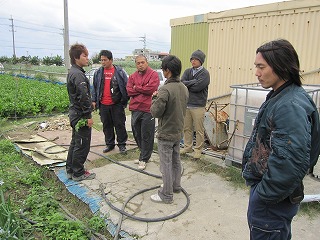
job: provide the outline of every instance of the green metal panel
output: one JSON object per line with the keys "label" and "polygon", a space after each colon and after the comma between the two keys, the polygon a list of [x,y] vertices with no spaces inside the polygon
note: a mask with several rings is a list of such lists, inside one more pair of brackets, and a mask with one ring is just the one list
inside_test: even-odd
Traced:
{"label": "green metal panel", "polygon": [[[190,57],[193,51],[199,49],[207,55],[208,49],[208,32],[209,26],[207,22],[203,22],[201,23],[197,23],[181,25],[171,27],[171,49],[170,54],[176,55],[182,62],[182,73],[187,68],[191,67],[190,61]],[[206,67],[206,60],[203,66]]]}

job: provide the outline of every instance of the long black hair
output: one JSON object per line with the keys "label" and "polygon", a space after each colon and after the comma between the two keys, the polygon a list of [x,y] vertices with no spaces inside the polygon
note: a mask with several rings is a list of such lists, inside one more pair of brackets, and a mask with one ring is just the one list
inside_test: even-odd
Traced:
{"label": "long black hair", "polygon": [[256,54],[260,52],[263,57],[268,64],[273,70],[278,77],[286,81],[290,81],[299,86],[302,85],[300,73],[300,65],[298,55],[294,48],[290,42],[284,39],[280,39],[271,41],[261,46],[256,50]]}

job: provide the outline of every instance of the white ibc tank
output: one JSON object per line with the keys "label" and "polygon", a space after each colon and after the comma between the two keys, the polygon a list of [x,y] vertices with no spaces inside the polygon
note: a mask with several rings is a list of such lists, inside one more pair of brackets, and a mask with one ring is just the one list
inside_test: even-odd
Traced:
{"label": "white ibc tank", "polygon": [[[232,92],[230,104],[229,138],[232,137],[228,148],[228,154],[226,157],[226,164],[229,165],[239,165],[241,162],[244,149],[253,129],[254,121],[257,114],[261,105],[265,100],[266,96],[271,89],[266,89],[262,88],[260,84],[246,84],[242,85],[234,85],[230,87],[234,89]],[[313,99],[319,111],[320,107],[320,85],[303,85],[304,89],[308,92]],[[235,132],[233,130],[236,128]]]}

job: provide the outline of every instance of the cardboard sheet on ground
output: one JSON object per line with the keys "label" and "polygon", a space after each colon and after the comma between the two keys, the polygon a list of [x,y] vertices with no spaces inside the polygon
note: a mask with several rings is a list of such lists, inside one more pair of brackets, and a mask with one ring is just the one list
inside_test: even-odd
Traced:
{"label": "cardboard sheet on ground", "polygon": [[67,157],[67,149],[64,148],[52,142],[47,139],[37,135],[31,135],[29,138],[25,136],[8,136],[8,138],[16,144],[21,150],[25,154],[30,157],[36,162],[40,165],[55,165],[62,162],[65,162]]}

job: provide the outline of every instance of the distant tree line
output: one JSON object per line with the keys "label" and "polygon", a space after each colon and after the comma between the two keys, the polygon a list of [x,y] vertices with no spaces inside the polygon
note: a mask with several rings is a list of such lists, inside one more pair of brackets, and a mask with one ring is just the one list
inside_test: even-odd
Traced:
{"label": "distant tree line", "polygon": [[9,63],[13,64],[24,63],[28,63],[34,65],[41,65],[39,64],[50,66],[52,65],[61,66],[64,64],[64,59],[60,56],[59,55],[53,56],[46,56],[42,58],[42,59],[37,56],[33,56],[32,58],[29,54],[29,56],[13,57],[1,56],[0,59],[0,63]]}
{"label": "distant tree line", "polygon": [[91,62],[94,64],[99,64],[100,62],[99,54],[98,53],[96,54],[91,58]]}
{"label": "distant tree line", "polygon": [[[0,63],[17,64],[41,65],[52,66],[52,65],[59,66],[64,66],[64,59],[60,56],[59,55],[53,56],[46,56],[42,58],[42,59],[37,56],[35,56],[31,57],[30,55],[28,56],[14,57],[0,56]],[[121,60],[115,60],[116,64],[121,66],[122,67],[130,67],[135,68],[135,62],[133,61],[128,61],[128,62]],[[100,61],[99,54],[94,54],[89,61],[89,67],[93,64],[100,64]],[[161,62],[162,61],[150,61],[149,64],[153,69],[157,69],[160,68]]]}

